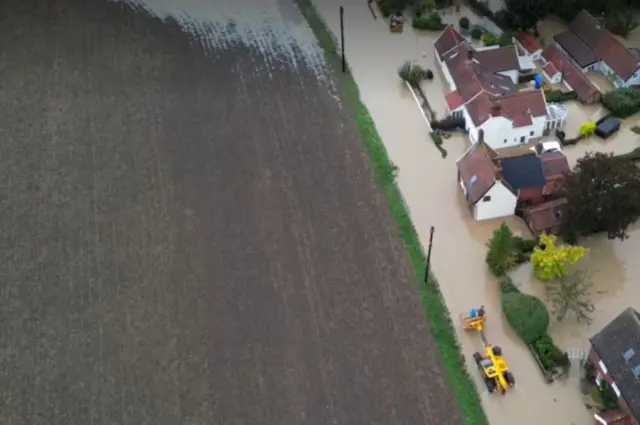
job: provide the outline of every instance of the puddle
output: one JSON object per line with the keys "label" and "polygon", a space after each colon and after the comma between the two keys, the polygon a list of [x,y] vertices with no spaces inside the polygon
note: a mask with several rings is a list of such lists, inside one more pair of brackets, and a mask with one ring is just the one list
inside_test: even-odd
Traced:
{"label": "puddle", "polygon": [[[433,46],[437,33],[417,33],[408,24],[402,34],[391,34],[384,19],[373,20],[365,2],[358,0],[316,0],[316,6],[334,33],[339,34],[339,5],[345,6],[345,31],[347,56],[360,90],[362,98],[368,107],[393,162],[399,169],[397,180],[410,210],[415,226],[422,241],[428,241],[430,225],[435,227],[432,267],[439,280],[443,294],[453,317],[473,306],[484,304],[488,312],[487,338],[492,343],[502,346],[508,363],[516,378],[518,389],[504,397],[494,398],[485,393],[480,394],[491,425],[509,425],[516,421],[521,425],[591,423],[593,418],[584,407],[576,379],[549,385],[545,383],[528,349],[515,335],[503,319],[500,312],[497,282],[487,271],[484,261],[487,240],[502,220],[473,222],[459,190],[456,180],[456,161],[469,146],[465,136],[455,135],[443,142],[449,156],[443,159],[428,136],[426,124],[410,94],[404,92],[397,76],[397,70],[405,60],[415,60],[434,71],[434,80],[424,84],[423,89],[436,112],[445,111],[444,94],[446,86],[435,62]],[[483,350],[479,337],[458,331],[464,355],[469,361],[474,351]],[[517,234],[528,235],[527,227],[516,217],[505,219]],[[468,364],[479,388],[484,388],[474,365]]]}

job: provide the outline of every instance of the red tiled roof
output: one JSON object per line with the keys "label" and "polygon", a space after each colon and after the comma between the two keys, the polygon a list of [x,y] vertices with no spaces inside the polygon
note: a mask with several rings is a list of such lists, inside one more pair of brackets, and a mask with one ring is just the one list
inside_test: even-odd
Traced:
{"label": "red tiled roof", "polygon": [[577,94],[580,100],[587,103],[593,102],[593,98],[599,93],[597,89],[589,80],[555,45],[551,44],[544,48],[542,55],[545,59],[550,62],[563,74],[564,81],[566,81]]}
{"label": "red tiled roof", "polygon": [[551,79],[555,75],[560,72],[555,66],[552,62],[547,62],[547,64],[543,66],[543,70]]}
{"label": "red tiled roof", "polygon": [[533,124],[532,117],[542,117],[547,115],[547,107],[543,92],[540,90],[531,90],[529,91],[518,92],[499,97],[494,97],[484,93],[479,95],[466,105],[467,111],[476,126],[481,125],[489,119],[496,106],[500,107],[498,113],[502,116],[512,121],[514,127],[520,127]]}
{"label": "red tiled roof", "polygon": [[443,31],[440,35],[436,40],[434,44],[436,51],[440,57],[464,41],[464,39],[460,33],[451,25],[447,25]]}
{"label": "red tiled roof", "polygon": [[580,40],[580,43],[564,33],[557,35],[556,39],[570,55],[576,59],[581,66],[585,66],[581,63],[587,55],[585,48],[590,50],[593,56],[607,64],[620,77],[625,80],[629,79],[639,67],[638,61],[633,53],[628,49],[595,18],[583,10],[578,15],[571,23],[569,27],[569,31],[575,38]]}
{"label": "red tiled roof", "polygon": [[533,233],[537,234],[548,231],[562,224],[562,220],[566,215],[568,202],[566,198],[555,200],[543,203],[526,209],[525,214],[529,226]]}
{"label": "red tiled roof", "polygon": [[461,96],[457,91],[446,93],[445,98],[448,106],[451,111],[452,111],[458,108],[464,104],[464,101]]}
{"label": "red tiled roof", "polygon": [[520,66],[517,51],[514,45],[482,50],[477,50],[474,56],[476,60],[478,60],[484,70],[495,73],[500,72],[514,70],[519,70]]}
{"label": "red tiled roof", "polygon": [[530,53],[534,53],[538,51],[543,49],[543,48],[539,41],[531,33],[523,31],[516,31],[515,36],[516,40],[520,43],[525,50]]}
{"label": "red tiled roof", "polygon": [[548,152],[541,155],[541,161],[544,174],[547,179],[557,176],[561,175],[565,175],[569,173],[570,167],[567,159],[565,155],[561,152]]}
{"label": "red tiled roof", "polygon": [[[490,63],[491,55],[478,55],[481,51],[475,51],[465,42],[460,44],[443,56],[442,60],[446,65],[460,95],[465,103],[470,100],[483,90],[495,95],[503,95],[518,89],[515,84],[509,77],[496,73],[500,71],[491,71],[492,64]],[[502,52],[501,55],[506,56],[512,54],[515,65],[515,69],[519,69],[517,54],[514,48],[505,49],[494,49]],[[505,70],[503,64],[498,64],[499,70]],[[474,58],[469,59],[470,50]],[[502,61],[506,63],[510,59]]]}
{"label": "red tiled roof", "polygon": [[465,154],[457,163],[457,167],[461,178],[466,189],[469,201],[474,204],[484,196],[494,184],[496,180],[497,167],[493,160],[497,156],[493,150],[483,142],[478,142],[469,149]]}

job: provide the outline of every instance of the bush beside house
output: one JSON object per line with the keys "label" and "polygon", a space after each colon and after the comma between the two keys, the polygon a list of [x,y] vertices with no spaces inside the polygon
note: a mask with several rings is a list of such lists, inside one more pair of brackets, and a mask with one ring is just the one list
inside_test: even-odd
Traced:
{"label": "bush beside house", "polygon": [[602,97],[602,104],[615,116],[621,118],[626,118],[640,111],[640,90],[629,87],[619,88],[606,93]]}

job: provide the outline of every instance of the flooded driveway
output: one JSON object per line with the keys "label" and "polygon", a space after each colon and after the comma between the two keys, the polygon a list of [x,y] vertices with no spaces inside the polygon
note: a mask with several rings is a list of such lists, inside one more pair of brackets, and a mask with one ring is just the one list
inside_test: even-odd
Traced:
{"label": "flooded driveway", "polygon": [[[500,221],[473,223],[459,193],[456,181],[456,161],[468,146],[465,138],[455,136],[445,141],[448,157],[443,159],[429,138],[424,121],[410,94],[406,92],[397,75],[397,69],[406,59],[420,60],[436,70],[433,48],[436,33],[418,34],[407,25],[403,34],[391,34],[385,21],[373,19],[365,3],[360,0],[326,0],[315,4],[335,34],[339,34],[339,5],[345,6],[345,29],[347,58],[360,88],[362,98],[369,109],[392,160],[399,168],[398,183],[409,206],[416,229],[423,243],[428,240],[430,225],[436,228],[432,264],[448,306],[454,317],[471,307],[483,304],[488,308],[489,319],[486,333],[489,341],[503,347],[507,361],[517,380],[517,390],[504,397],[491,397],[485,393],[480,396],[491,423],[496,425],[517,423],[521,425],[589,423],[594,420],[584,407],[574,381],[546,384],[526,347],[515,335],[501,316],[496,279],[488,275],[484,261],[487,240]],[[482,343],[476,335],[466,335],[460,330],[459,336],[465,356],[479,389],[484,387],[471,361],[471,353],[482,349]],[[443,83],[437,78],[424,87],[429,100],[437,111],[444,108]],[[517,233],[529,234],[523,224],[514,218],[507,221]]]}

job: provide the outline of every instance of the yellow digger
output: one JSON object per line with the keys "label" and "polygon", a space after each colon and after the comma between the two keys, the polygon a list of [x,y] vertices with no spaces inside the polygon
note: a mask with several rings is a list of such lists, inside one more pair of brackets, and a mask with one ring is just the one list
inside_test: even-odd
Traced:
{"label": "yellow digger", "polygon": [[483,332],[486,318],[484,305],[479,308],[472,308],[467,315],[462,315],[461,317],[463,328],[468,331],[477,331],[480,335],[482,341],[484,345],[484,353],[477,352],[472,355],[479,369],[489,393],[499,392],[504,395],[507,390],[515,385],[515,380],[512,373],[510,372],[502,354],[502,349],[498,346],[494,346],[489,344]]}
{"label": "yellow digger", "polygon": [[512,388],[515,384],[514,375],[510,372],[502,354],[502,349],[498,346],[492,346],[483,339],[485,346],[484,354],[478,352],[474,353],[473,357],[479,369],[488,390],[491,394],[498,391],[504,395],[508,389]]}

